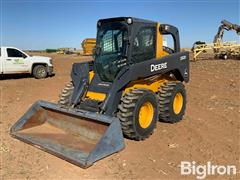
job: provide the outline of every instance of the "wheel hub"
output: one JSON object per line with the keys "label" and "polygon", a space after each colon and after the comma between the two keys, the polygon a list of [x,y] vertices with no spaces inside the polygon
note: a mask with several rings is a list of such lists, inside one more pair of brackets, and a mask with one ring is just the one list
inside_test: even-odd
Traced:
{"label": "wheel hub", "polygon": [[175,95],[173,103],[173,109],[175,114],[179,114],[181,112],[183,104],[183,97],[181,93],[179,92]]}
{"label": "wheel hub", "polygon": [[38,73],[42,78],[45,74],[45,70],[42,68],[38,70]]}
{"label": "wheel hub", "polygon": [[154,110],[153,105],[149,102],[145,102],[141,107],[139,113],[139,123],[142,128],[146,128],[149,127],[149,126],[151,123],[153,119],[154,114]]}

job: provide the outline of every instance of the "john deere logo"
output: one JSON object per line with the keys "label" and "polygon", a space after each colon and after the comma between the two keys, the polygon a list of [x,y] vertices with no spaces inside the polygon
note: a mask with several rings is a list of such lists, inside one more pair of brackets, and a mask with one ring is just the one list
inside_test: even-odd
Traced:
{"label": "john deere logo", "polygon": [[158,71],[164,69],[168,68],[167,67],[167,62],[163,63],[157,64],[156,65],[152,64],[151,67],[151,72]]}
{"label": "john deere logo", "polygon": [[184,55],[180,57],[180,61],[187,59],[186,55]]}

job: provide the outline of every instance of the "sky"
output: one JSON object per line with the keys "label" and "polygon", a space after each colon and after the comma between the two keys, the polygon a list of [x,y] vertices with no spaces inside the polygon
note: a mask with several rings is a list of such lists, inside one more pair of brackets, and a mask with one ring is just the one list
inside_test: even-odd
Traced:
{"label": "sky", "polygon": [[[221,20],[225,19],[236,24],[240,24],[240,5],[239,0],[187,0],[169,0],[159,1],[135,0],[131,1],[123,0],[118,1],[110,0],[91,1],[81,0],[60,0],[0,0],[0,14],[1,24],[0,29],[1,33],[0,40],[1,46],[12,46],[26,50],[40,50],[48,48],[58,48],[65,47],[80,48],[82,39],[96,37],[96,23],[98,19],[122,16],[129,16],[157,21],[161,23],[167,23],[178,27],[180,32],[181,48],[190,48],[194,42],[199,40],[211,43],[215,34],[220,24]],[[224,32],[224,41],[232,40],[239,41],[239,37],[233,32]]]}

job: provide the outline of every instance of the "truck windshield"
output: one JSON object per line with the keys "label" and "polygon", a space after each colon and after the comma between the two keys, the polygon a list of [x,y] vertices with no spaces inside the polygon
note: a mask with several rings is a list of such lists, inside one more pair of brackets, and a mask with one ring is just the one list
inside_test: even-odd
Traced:
{"label": "truck windshield", "polygon": [[106,24],[99,27],[97,37],[96,51],[95,58],[95,67],[97,71],[100,76],[101,80],[106,81],[113,81],[115,77],[125,62],[126,65],[126,60],[124,56],[126,50],[127,42],[127,28],[124,24],[115,22],[115,23]]}

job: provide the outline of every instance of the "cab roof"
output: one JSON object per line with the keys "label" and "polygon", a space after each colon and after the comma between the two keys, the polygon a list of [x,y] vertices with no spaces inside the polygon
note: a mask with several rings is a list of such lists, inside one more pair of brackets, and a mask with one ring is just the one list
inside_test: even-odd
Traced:
{"label": "cab roof", "polygon": [[107,22],[110,21],[108,22],[113,21],[125,21],[129,18],[131,18],[133,20],[133,24],[134,22],[137,23],[157,23],[157,22],[149,20],[142,19],[133,17],[115,17],[111,18],[101,19],[99,21],[103,22]]}

